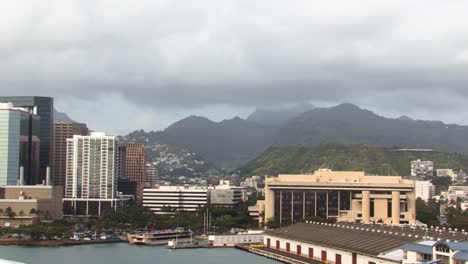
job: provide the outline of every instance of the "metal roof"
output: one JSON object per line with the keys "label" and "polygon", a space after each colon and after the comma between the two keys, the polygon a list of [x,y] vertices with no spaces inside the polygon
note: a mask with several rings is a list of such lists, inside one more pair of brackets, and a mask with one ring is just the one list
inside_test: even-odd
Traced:
{"label": "metal roof", "polygon": [[464,251],[468,251],[468,242],[443,242],[443,241],[438,243],[435,245],[439,244],[443,244],[447,245],[450,249],[456,251],[460,250]]}
{"label": "metal roof", "polygon": [[452,257],[457,260],[461,260],[468,261],[468,252],[464,251],[460,251],[462,252],[458,252]]}
{"label": "metal roof", "polygon": [[425,254],[432,255],[433,253],[433,248],[432,246],[424,245],[416,243],[408,243],[401,246],[401,249],[408,251],[416,252]]}
{"label": "metal roof", "polygon": [[[397,226],[368,225],[353,223],[323,224],[320,223],[301,223],[273,230],[266,231],[266,235],[276,236],[282,238],[300,241],[339,249],[369,255],[376,256],[389,251],[397,249],[406,244],[424,240],[449,239],[461,241],[467,241],[467,235],[460,232],[456,233],[448,232],[431,231],[425,228]],[[433,239],[426,239],[433,236]]]}

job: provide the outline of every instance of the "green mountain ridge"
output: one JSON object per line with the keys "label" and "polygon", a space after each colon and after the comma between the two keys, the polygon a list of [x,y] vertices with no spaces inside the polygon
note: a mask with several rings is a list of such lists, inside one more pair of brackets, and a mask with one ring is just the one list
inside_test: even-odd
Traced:
{"label": "green mountain ridge", "polygon": [[285,173],[311,173],[320,168],[328,168],[339,171],[341,170],[354,171],[364,171],[369,175],[398,175],[405,176],[410,175],[410,162],[417,159],[428,160],[433,160],[435,168],[449,168],[457,170],[466,170],[468,167],[468,156],[457,153],[448,153],[436,151],[428,152],[396,151],[396,148],[387,148],[371,145],[355,144],[357,145],[346,145],[331,143],[325,143],[315,147],[302,147],[298,146],[286,147],[271,147],[256,158],[239,169],[242,176],[259,175],[275,175]]}

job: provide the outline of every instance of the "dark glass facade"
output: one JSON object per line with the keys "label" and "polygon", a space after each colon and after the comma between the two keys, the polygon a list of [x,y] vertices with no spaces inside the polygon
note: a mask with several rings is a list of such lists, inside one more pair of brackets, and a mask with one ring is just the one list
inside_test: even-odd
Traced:
{"label": "dark glass facade", "polygon": [[41,143],[39,137],[39,124],[40,120],[38,116],[26,114],[24,114],[21,119],[20,138],[20,164],[24,169],[24,178],[25,184],[32,184],[31,179],[35,179],[39,177],[40,163],[40,145]]}
{"label": "dark glass facade", "polygon": [[8,102],[12,103],[16,107],[21,107],[29,109],[31,113],[31,121],[32,123],[33,113],[37,114],[39,117],[38,134],[40,143],[39,148],[39,174],[37,175],[24,177],[27,184],[38,184],[45,180],[47,166],[51,166],[52,156],[52,141],[53,133],[52,135],[53,119],[53,98],[49,97],[25,96],[20,96],[18,97],[0,97],[0,102],[8,103]]}
{"label": "dark glass facade", "polygon": [[311,216],[330,217],[338,217],[340,211],[347,211],[351,209],[352,191],[332,190],[328,191],[322,190],[274,190],[274,205],[275,215],[281,223],[297,222],[297,221]]}

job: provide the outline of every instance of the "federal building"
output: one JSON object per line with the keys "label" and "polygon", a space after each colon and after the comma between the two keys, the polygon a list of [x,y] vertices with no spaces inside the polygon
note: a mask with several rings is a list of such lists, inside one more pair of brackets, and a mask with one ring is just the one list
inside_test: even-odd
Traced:
{"label": "federal building", "polygon": [[402,224],[415,224],[416,218],[415,193],[415,184],[413,180],[406,180],[399,176],[368,176],[363,172],[341,171],[334,171],[327,169],[321,169],[312,174],[293,175],[289,174],[281,174],[276,177],[268,177],[265,182],[265,204],[259,211],[264,211],[265,219],[278,221],[282,224],[294,223],[302,219],[314,216],[326,218],[335,218],[339,221],[370,223],[380,223],[397,225]]}

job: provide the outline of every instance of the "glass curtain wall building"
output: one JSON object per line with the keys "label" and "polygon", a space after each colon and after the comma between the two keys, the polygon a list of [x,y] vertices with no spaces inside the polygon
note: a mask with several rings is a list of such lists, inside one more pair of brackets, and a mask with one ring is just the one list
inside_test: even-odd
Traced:
{"label": "glass curtain wall building", "polygon": [[38,136],[39,130],[39,116],[29,113],[28,109],[16,107],[9,103],[0,103],[0,185],[17,185],[20,173],[20,167],[23,167],[23,182],[20,184],[31,184],[33,179],[37,178],[39,174],[39,151],[40,141]]}
{"label": "glass curtain wall building", "polygon": [[52,165],[52,154],[53,148],[52,144],[53,136],[52,132],[53,124],[53,114],[54,100],[50,97],[26,96],[14,96],[10,97],[0,97],[0,102],[7,103],[12,103],[16,107],[26,108],[30,114],[30,124],[33,123],[34,116],[39,116],[38,127],[38,140],[40,140],[39,153],[39,173],[32,178],[25,178],[26,184],[40,184],[46,177],[47,167]]}

